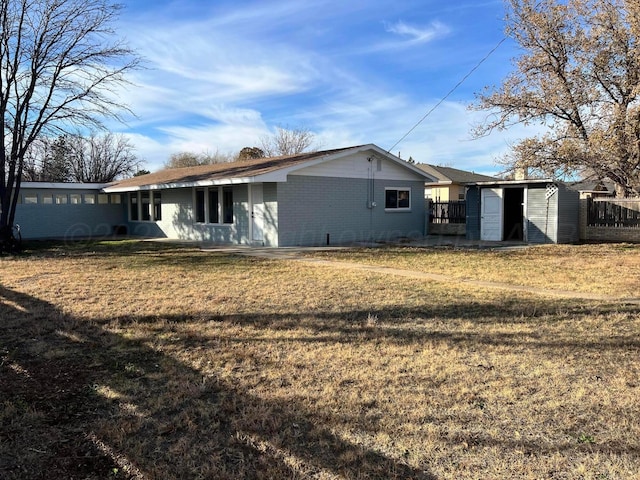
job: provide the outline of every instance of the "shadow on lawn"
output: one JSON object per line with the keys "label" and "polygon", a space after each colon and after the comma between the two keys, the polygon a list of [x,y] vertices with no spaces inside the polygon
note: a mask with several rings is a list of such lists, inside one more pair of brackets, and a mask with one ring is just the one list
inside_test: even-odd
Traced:
{"label": "shadow on lawn", "polygon": [[[591,335],[582,335],[580,341],[563,327],[566,321],[588,320],[597,314],[607,318],[612,315],[640,316],[640,305],[601,305],[596,303],[579,305],[575,302],[562,300],[546,300],[544,304],[534,301],[530,303],[521,299],[516,301],[504,300],[499,304],[482,304],[472,301],[460,301],[454,306],[447,304],[411,308],[400,305],[385,308],[342,311],[332,311],[220,314],[203,315],[201,321],[226,323],[276,331],[304,329],[310,332],[309,336],[287,337],[288,341],[315,343],[339,343],[350,344],[383,340],[397,344],[433,342],[442,342],[467,348],[482,345],[546,349],[551,354],[565,355],[565,348],[575,348],[595,352],[640,349],[640,340],[634,330],[628,333],[602,336],[595,332]],[[521,331],[513,332],[485,331],[481,328],[474,332],[466,331],[460,323],[472,321],[476,325],[489,327],[502,326],[506,328],[521,326]],[[123,325],[133,322],[141,324],[157,322],[158,316],[121,317],[112,319]],[[181,343],[187,347],[194,347],[207,342],[197,333],[191,334],[182,332]],[[176,315],[165,319],[172,323],[193,322],[193,317]],[[247,337],[238,338],[223,335],[216,338],[229,342],[242,342],[253,341]],[[551,335],[548,330],[559,327],[564,335]],[[258,342],[271,342],[269,338],[258,336],[252,340]]]}
{"label": "shadow on lawn", "polygon": [[68,316],[46,301],[0,286],[0,403],[4,406],[0,418],[0,478],[7,479],[81,478],[86,479],[122,478],[298,478],[341,475],[349,478],[412,479],[434,479],[428,471],[418,471],[399,461],[364,447],[346,442],[332,433],[327,426],[314,423],[298,405],[259,398],[220,378],[203,379],[200,373],[177,360],[145,345],[144,341],[124,338],[107,331],[98,324]]}

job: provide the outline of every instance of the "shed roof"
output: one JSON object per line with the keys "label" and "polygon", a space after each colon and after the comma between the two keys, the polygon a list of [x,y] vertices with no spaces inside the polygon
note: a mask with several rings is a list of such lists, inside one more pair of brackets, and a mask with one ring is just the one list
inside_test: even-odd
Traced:
{"label": "shed roof", "polygon": [[[428,174],[372,144],[292,155],[238,161],[190,167],[167,169],[145,175],[134,177],[113,183],[103,190],[107,192],[119,192],[165,188],[171,188],[206,185],[248,183],[258,181],[281,181],[286,174],[304,167],[336,159],[351,154],[360,152],[371,151],[401,165],[428,180],[433,179]],[[276,177],[268,175],[274,173],[281,173]]]}

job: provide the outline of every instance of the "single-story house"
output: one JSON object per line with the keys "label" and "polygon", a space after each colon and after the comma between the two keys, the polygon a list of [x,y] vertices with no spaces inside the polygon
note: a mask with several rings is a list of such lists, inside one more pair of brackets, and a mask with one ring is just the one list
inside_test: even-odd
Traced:
{"label": "single-story house", "polygon": [[[79,232],[93,236],[118,232],[136,236],[202,241],[214,243],[277,246],[327,245],[421,237],[426,234],[424,191],[424,182],[435,180],[423,171],[374,145],[360,146],[286,156],[165,170],[104,185],[71,185],[65,193],[59,192],[60,184],[51,184],[51,189],[25,183],[16,221],[22,225],[23,238],[68,237]],[[40,224],[40,216],[47,216],[48,220]]]}
{"label": "single-story house", "polygon": [[22,237],[26,239],[95,237],[112,236],[116,227],[124,228],[123,222],[126,214],[125,196],[121,194],[107,194],[103,190],[108,184],[79,183],[22,182],[16,212],[15,223],[20,225]]}
{"label": "single-story house", "polygon": [[495,177],[479,174],[472,172],[449,167],[426,164],[417,164],[416,166],[432,177],[435,177],[436,181],[429,181],[425,183],[425,198],[434,202],[464,201],[466,193],[466,185],[470,183],[496,180]]}
{"label": "single-story house", "polygon": [[467,216],[466,237],[471,240],[496,241],[516,240],[531,243],[570,243],[579,241],[579,192],[558,181],[549,179],[527,180],[497,180],[477,183],[468,185],[466,211]]}

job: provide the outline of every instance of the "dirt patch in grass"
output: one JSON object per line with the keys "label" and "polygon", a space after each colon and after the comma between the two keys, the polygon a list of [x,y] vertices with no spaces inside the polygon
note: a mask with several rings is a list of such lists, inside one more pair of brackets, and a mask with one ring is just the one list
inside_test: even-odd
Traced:
{"label": "dirt patch in grass", "polygon": [[[0,404],[0,477],[9,479],[84,478],[526,478],[636,479],[640,470],[640,339],[639,307],[543,298],[321,267],[132,242],[119,245],[89,244],[64,248],[52,245],[19,258],[0,258]],[[380,251],[357,252],[363,262],[366,255],[378,256]],[[450,251],[450,264],[459,252]]]}

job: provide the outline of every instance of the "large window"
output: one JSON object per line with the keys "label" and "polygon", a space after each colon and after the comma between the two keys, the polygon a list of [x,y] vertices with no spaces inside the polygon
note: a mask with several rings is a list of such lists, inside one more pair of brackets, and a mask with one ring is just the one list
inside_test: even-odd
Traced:
{"label": "large window", "polygon": [[141,192],[141,221],[151,221],[151,214],[150,191]]}
{"label": "large window", "polygon": [[154,191],[153,194],[153,202],[154,220],[157,221],[162,220],[162,211],[161,192],[159,191]]}
{"label": "large window", "polygon": [[233,224],[233,192],[232,187],[223,187],[223,223],[228,224]]}
{"label": "large window", "polygon": [[194,206],[196,223],[223,224],[233,224],[233,187],[209,187],[207,188],[196,188],[194,196]]}
{"label": "large window", "polygon": [[[161,193],[158,191],[143,191],[139,192],[133,192],[129,194],[130,210],[130,221],[159,221],[162,217]],[[120,195],[111,195],[111,203],[115,204],[120,203]]]}
{"label": "large window", "polygon": [[205,223],[205,212],[206,208],[205,203],[205,189],[201,188],[195,190],[195,214],[197,223]]}
{"label": "large window", "polygon": [[219,223],[219,213],[220,209],[219,198],[219,188],[210,188],[208,192],[209,196],[209,216],[208,214],[209,223]]}
{"label": "large window", "polygon": [[137,192],[135,193],[131,193],[129,194],[130,198],[130,217],[131,221],[138,221],[139,219],[138,202],[138,194]]}
{"label": "large window", "polygon": [[411,192],[410,188],[385,188],[385,209],[394,210],[409,210],[411,206],[410,197]]}

